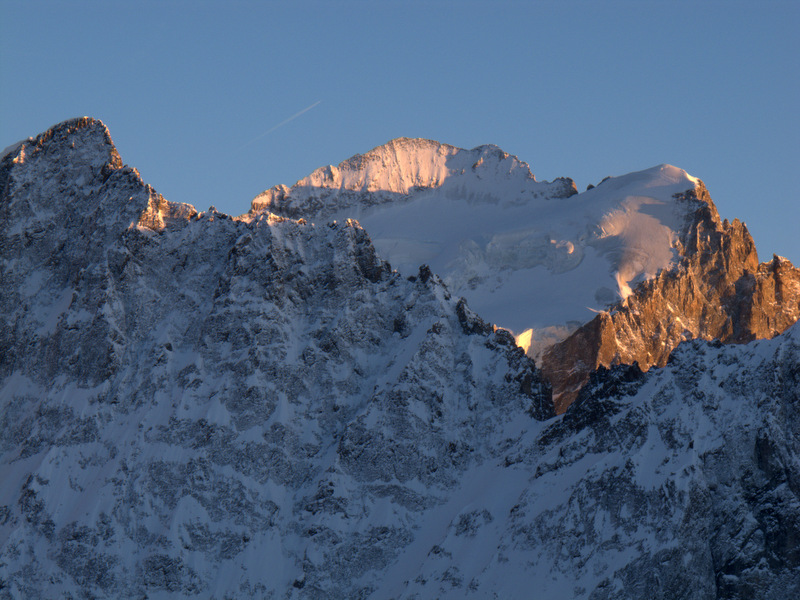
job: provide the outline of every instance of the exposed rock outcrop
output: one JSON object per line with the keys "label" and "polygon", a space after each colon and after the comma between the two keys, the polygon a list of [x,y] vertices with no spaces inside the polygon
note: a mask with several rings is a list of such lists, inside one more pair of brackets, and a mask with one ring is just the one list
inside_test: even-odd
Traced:
{"label": "exposed rock outcrop", "polygon": [[775,256],[772,261],[759,264],[754,242],[744,223],[722,221],[704,185],[700,182],[696,188],[680,195],[679,199],[696,207],[681,234],[677,248],[683,259],[676,268],[661,271],[657,276],[638,285],[628,297],[582,326],[565,340],[552,346],[543,356],[542,369],[553,386],[556,411],[563,412],[575,398],[591,373],[600,366],[637,363],[645,370],[653,366],[664,366],[673,350],[683,341],[691,339],[717,339],[725,343],[745,343],[755,339],[770,338],[784,331],[800,318],[800,270],[785,259]]}

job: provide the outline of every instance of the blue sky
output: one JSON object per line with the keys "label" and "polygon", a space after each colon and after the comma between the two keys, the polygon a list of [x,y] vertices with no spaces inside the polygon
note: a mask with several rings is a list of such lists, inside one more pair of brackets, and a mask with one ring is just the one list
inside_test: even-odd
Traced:
{"label": "blue sky", "polygon": [[89,114],[105,121],[123,158],[168,199],[240,215],[255,194],[278,183],[291,184],[321,165],[336,163],[396,137],[425,137],[467,148],[490,142],[528,162],[538,179],[572,176],[581,190],[600,179],[664,163],[676,164],[705,181],[723,217],[743,219],[755,237],[761,261],[778,252],[800,265],[800,205],[794,185],[800,154],[800,3],[790,0],[749,2],[615,1],[503,2],[396,1],[192,2],[0,2],[0,148],[68,118]]}

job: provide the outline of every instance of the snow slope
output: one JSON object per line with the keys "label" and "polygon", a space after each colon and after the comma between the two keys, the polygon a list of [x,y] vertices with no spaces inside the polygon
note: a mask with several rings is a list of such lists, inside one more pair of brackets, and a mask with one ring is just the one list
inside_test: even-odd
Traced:
{"label": "snow slope", "polygon": [[638,282],[654,277],[660,269],[671,268],[678,262],[677,237],[694,207],[675,201],[674,195],[695,187],[699,181],[680,169],[667,165],[604,180],[601,185],[577,195],[570,180],[537,183],[526,164],[490,145],[466,151],[427,140],[400,139],[338,165],[319,169],[291,188],[275,187],[253,200],[253,213],[265,210],[321,222],[355,217],[369,233],[380,254],[402,273],[413,274],[422,263],[441,275],[451,292],[465,297],[480,315],[520,336],[520,343],[527,347],[533,340],[535,355],[611,304],[627,297]]}

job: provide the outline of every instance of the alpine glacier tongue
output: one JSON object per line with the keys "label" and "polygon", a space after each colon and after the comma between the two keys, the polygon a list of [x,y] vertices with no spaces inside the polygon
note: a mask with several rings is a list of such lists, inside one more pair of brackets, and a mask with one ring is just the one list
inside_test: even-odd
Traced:
{"label": "alpine glacier tongue", "polygon": [[335,166],[321,168],[291,187],[273,188],[253,200],[253,212],[268,210],[289,216],[321,220],[357,218],[370,234],[378,251],[399,271],[411,274],[424,262],[442,277],[452,292],[464,296],[479,314],[519,335],[531,329],[519,338],[536,355],[600,311],[631,294],[631,287],[678,263],[677,236],[696,206],[677,202],[674,195],[694,188],[699,181],[682,170],[667,164],[608,180],[582,194],[577,194],[571,181],[537,182],[526,164],[492,146],[463,150],[428,140],[399,139]]}

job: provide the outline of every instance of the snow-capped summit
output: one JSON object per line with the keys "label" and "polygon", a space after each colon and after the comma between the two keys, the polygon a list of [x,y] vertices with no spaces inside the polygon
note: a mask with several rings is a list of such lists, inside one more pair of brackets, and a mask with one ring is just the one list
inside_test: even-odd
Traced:
{"label": "snow-capped summit", "polygon": [[263,193],[253,201],[253,213],[267,210],[288,216],[319,221],[355,218],[368,230],[380,254],[400,271],[412,275],[421,264],[428,264],[456,294],[463,295],[479,313],[519,336],[522,344],[536,354],[617,301],[628,296],[633,285],[676,263],[678,232],[695,207],[676,202],[674,195],[695,187],[699,180],[668,164],[604,181],[600,186],[578,195],[571,180],[561,179],[551,183],[536,181],[527,164],[491,145],[465,150],[431,141],[401,138],[333,166],[319,169],[290,188],[280,186]]}
{"label": "snow-capped summit", "polygon": [[467,196],[470,202],[505,206],[524,203],[533,198],[550,197],[565,197],[576,193],[574,183],[567,179],[558,179],[551,183],[537,181],[526,163],[492,145],[484,145],[468,150],[426,139],[397,138],[362,155],[356,155],[335,166],[320,167],[290,188],[282,185],[276,186],[256,197],[252,203],[252,212],[269,211],[290,216],[313,216],[319,220],[349,210],[357,215],[365,208],[376,204],[397,203],[425,190],[435,190],[440,194],[455,197]]}
{"label": "snow-capped summit", "polygon": [[412,275],[424,263],[443,278],[451,292],[464,297],[478,314],[515,334],[518,344],[542,365],[547,379],[553,384],[556,408],[564,411],[597,366],[638,362],[641,367],[663,366],[673,349],[684,339],[698,338],[738,341],[777,335],[800,316],[800,272],[789,263],[759,265],[755,245],[742,222],[722,220],[703,182],[677,167],[666,164],[608,179],[578,195],[571,180],[537,183],[526,164],[491,145],[465,150],[425,140],[400,139],[334,166],[319,169],[292,187],[276,187],[254,199],[250,217],[266,210],[318,222],[356,218],[369,233],[379,253],[403,274]]}
{"label": "snow-capped summit", "polygon": [[357,191],[383,191],[398,194],[407,194],[415,189],[449,187],[470,180],[488,179],[493,185],[499,179],[520,187],[520,193],[541,194],[548,184],[537,182],[528,165],[494,145],[483,145],[470,150],[463,150],[447,144],[425,139],[397,138],[362,155],[356,155],[334,167],[330,166],[318,169],[297,183],[298,187],[316,187]]}

